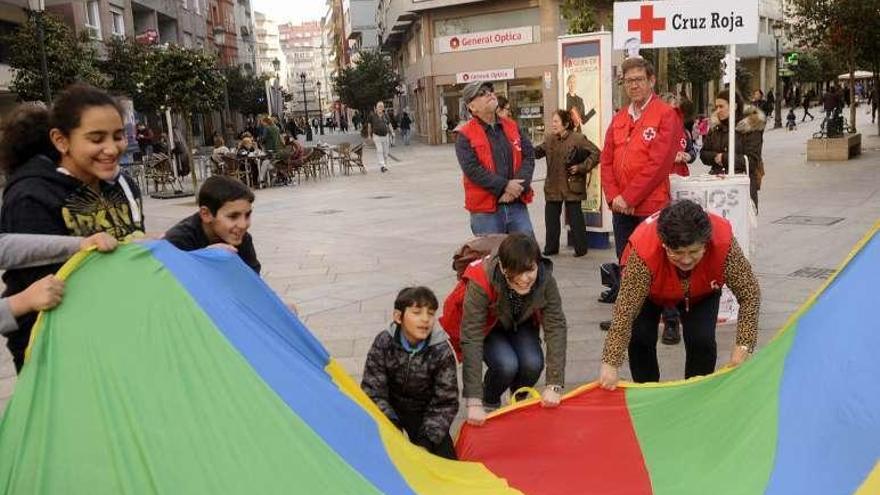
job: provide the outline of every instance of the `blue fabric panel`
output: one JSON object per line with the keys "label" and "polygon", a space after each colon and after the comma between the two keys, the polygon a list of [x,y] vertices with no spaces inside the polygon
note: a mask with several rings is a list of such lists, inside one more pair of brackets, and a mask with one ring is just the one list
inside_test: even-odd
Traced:
{"label": "blue fabric panel", "polygon": [[876,235],[847,266],[796,324],[794,341],[786,360],[781,384],[778,443],[774,467],[766,493],[783,495],[798,494],[849,494],[856,490],[880,458],[880,307],[880,235]]}
{"label": "blue fabric panel", "polygon": [[265,382],[347,462],[384,493],[403,494],[413,493],[387,454],[376,423],[368,413],[342,393],[323,369],[330,359],[325,349],[260,278],[235,255],[221,249],[206,249],[190,252],[182,252],[164,240],[147,245],[152,252],[187,290],[232,345],[236,347]]}

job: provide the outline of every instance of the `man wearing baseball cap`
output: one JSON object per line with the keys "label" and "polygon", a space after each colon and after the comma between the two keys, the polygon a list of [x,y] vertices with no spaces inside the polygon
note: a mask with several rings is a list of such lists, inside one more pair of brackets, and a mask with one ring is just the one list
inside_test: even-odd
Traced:
{"label": "man wearing baseball cap", "polygon": [[534,169],[534,149],[526,135],[513,120],[496,116],[497,100],[492,83],[478,81],[467,84],[462,92],[462,97],[472,117],[469,121],[460,127],[456,143],[456,155],[462,171],[465,196],[465,207],[470,213],[471,229],[474,235],[521,232],[533,235],[533,230],[526,205],[532,201],[533,192],[530,184]]}

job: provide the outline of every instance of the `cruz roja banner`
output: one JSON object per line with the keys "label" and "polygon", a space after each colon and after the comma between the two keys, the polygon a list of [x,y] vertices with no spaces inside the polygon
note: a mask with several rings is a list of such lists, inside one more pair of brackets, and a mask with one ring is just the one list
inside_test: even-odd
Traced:
{"label": "cruz roja banner", "polygon": [[757,42],[759,30],[759,17],[758,0],[738,0],[734,2],[687,1],[628,2],[615,2],[614,7],[614,49],[624,49],[631,40],[637,40],[641,48],[676,47],[720,45],[752,44]]}

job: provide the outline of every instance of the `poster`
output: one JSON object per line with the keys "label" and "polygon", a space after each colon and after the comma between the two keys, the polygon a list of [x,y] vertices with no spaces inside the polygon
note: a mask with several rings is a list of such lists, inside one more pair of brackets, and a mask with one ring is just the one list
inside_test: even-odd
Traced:
{"label": "poster", "polygon": [[[731,223],[734,235],[747,258],[752,259],[755,250],[756,218],[751,204],[748,175],[740,175],[729,177],[722,177],[709,175],[685,177],[674,175],[670,177],[672,200],[689,199],[699,204],[706,210],[726,218]],[[724,285],[722,293],[718,318],[719,323],[731,323],[736,321],[739,307],[731,291]]]}
{"label": "poster", "polygon": [[[564,36],[559,38],[559,108],[569,111],[576,125],[580,124],[582,133],[601,149],[604,143],[604,134],[613,117],[611,99],[612,80],[611,67],[611,33],[593,33],[584,35]],[[598,166],[590,174],[587,190],[587,198],[582,204],[588,231],[611,232],[611,215],[602,197],[600,171]]]}

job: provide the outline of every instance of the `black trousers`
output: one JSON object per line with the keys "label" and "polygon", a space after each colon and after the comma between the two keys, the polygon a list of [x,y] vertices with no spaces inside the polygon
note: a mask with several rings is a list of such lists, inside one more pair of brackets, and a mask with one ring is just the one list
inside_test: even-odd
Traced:
{"label": "black trousers", "polygon": [[[545,207],[545,218],[546,234],[544,251],[549,254],[558,253],[560,245],[560,237],[561,229],[560,216],[562,211],[563,201],[547,201]],[[564,201],[567,216],[571,226],[571,232],[576,254],[581,255],[586,254],[588,250],[588,243],[585,222],[580,201]]]}
{"label": "black trousers", "polygon": [[628,242],[629,238],[637,227],[646,217],[628,215],[619,213],[612,213],[612,224],[615,241],[616,254],[619,261]]}
{"label": "black trousers", "polygon": [[423,421],[423,415],[414,413],[399,412],[399,421],[401,426],[406,432],[411,442],[425,448],[434,455],[457,461],[457,457],[451,437],[448,431],[439,443],[435,444],[426,438],[420,436],[419,434]]}
{"label": "black trousers", "polygon": [[[717,358],[717,346],[715,332],[721,292],[719,291],[697,303],[692,303],[687,311],[683,303],[678,306],[686,355],[685,364],[685,378],[710,374],[714,371]],[[658,326],[663,308],[647,299],[633,325],[632,336],[628,350],[630,368],[633,380],[638,383],[659,381],[660,375],[657,354]]]}

